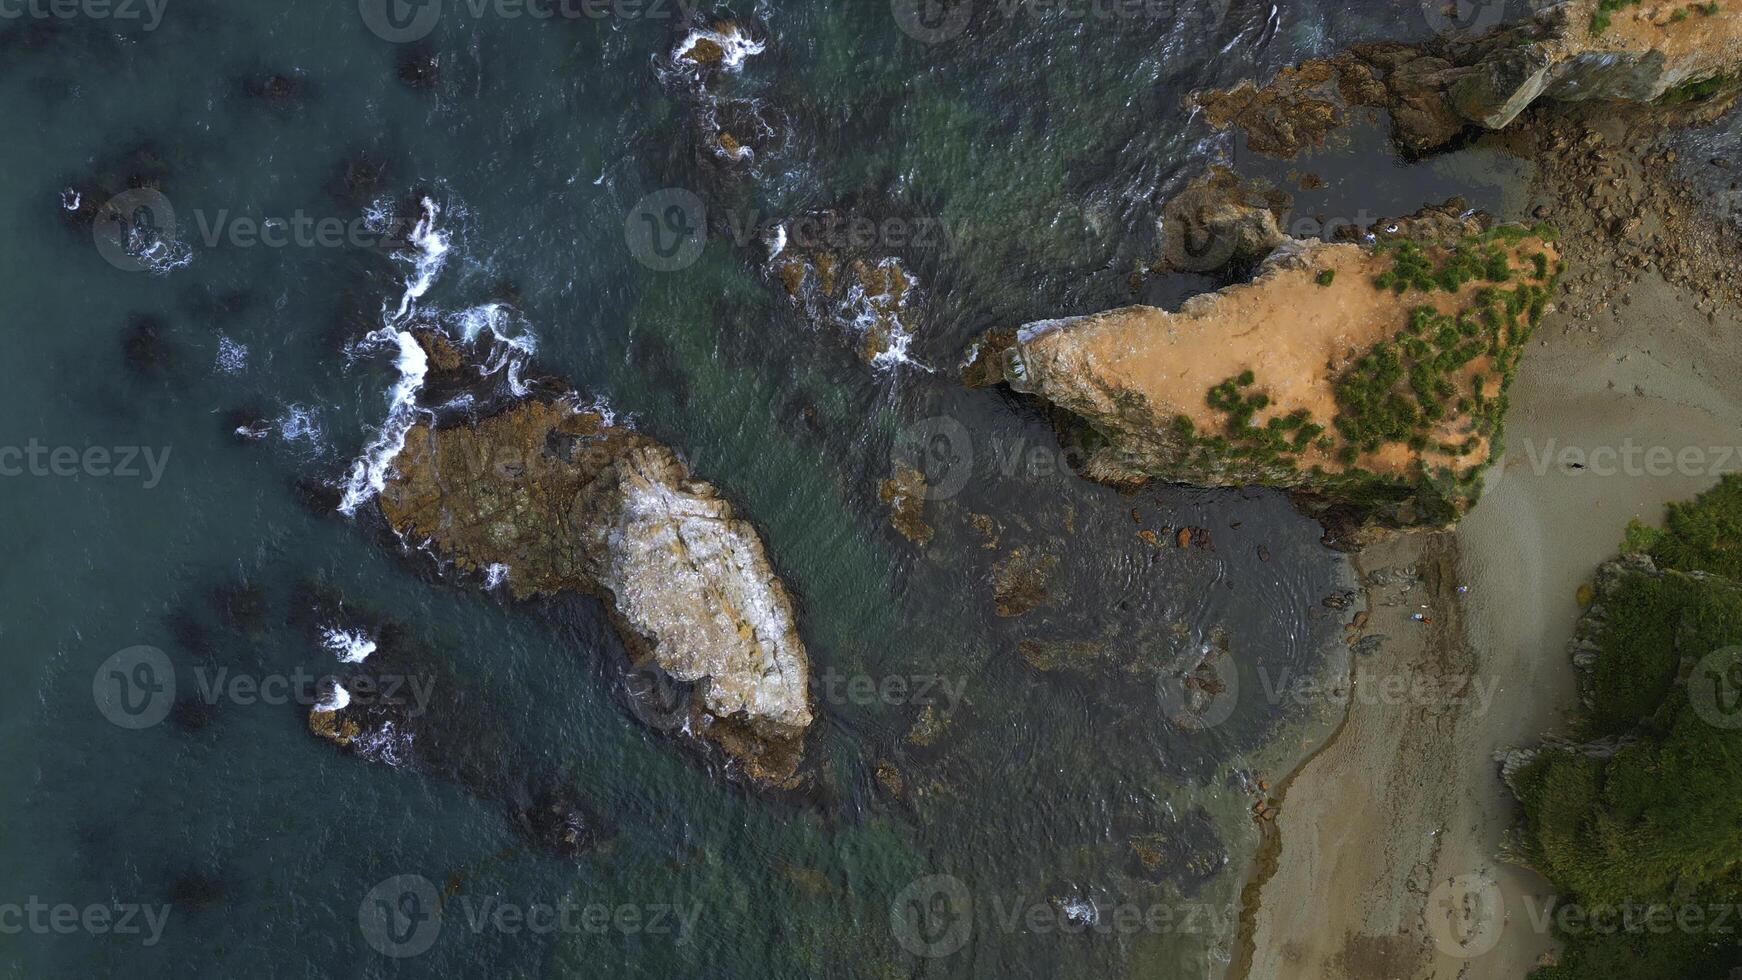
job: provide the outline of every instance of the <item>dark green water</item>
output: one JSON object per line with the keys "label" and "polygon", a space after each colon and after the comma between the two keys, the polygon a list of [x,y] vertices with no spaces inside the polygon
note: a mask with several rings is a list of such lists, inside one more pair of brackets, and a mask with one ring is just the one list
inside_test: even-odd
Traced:
{"label": "dark green water", "polygon": [[[0,18],[0,286],[7,333],[0,401],[0,447],[151,447],[162,475],[0,476],[0,748],[0,962],[9,976],[1212,976],[1252,839],[1232,772],[1293,720],[1275,704],[1242,696],[1225,722],[1195,734],[1170,725],[1155,683],[1185,653],[1223,634],[1237,669],[1311,670],[1336,628],[1319,601],[1344,585],[1344,564],[1277,494],[1164,488],[1129,498],[1061,471],[1005,465],[1028,448],[1056,463],[1050,428],[1008,396],[960,389],[950,369],[979,330],[1130,303],[1127,273],[1151,253],[1157,204],[1208,160],[1246,158],[1179,108],[1186,90],[1255,75],[1360,38],[1422,34],[1420,12],[1183,3],[1140,23],[978,10],[962,36],[929,46],[898,30],[888,4],[759,3],[733,12],[765,49],[734,72],[698,79],[669,61],[690,25],[658,16],[540,20],[450,5],[426,41],[396,46],[369,32],[355,4],[170,2],[157,25],[89,18]],[[336,487],[383,423],[397,375],[390,347],[353,347],[398,309],[410,263],[359,243],[270,247],[202,230],[238,219],[351,219],[416,193],[438,201],[448,254],[407,315],[453,326],[464,313],[512,297],[512,332],[537,339],[533,363],[677,448],[755,522],[796,598],[819,689],[812,790],[796,800],[747,793],[628,715],[608,665],[616,642],[597,607],[580,602],[514,606],[395,543],[366,505],[349,520],[309,485]],[[143,644],[165,651],[184,702],[219,671],[259,681],[335,671],[310,622],[310,583],[338,593],[358,614],[437,664],[435,690],[497,786],[563,786],[586,800],[610,830],[594,854],[563,861],[531,845],[492,800],[438,774],[345,756],[306,731],[306,706],[227,695],[139,731],[110,723],[92,694],[112,654]],[[887,246],[919,279],[909,365],[867,366],[837,324],[812,322],[763,274],[764,247],[733,241],[725,222],[830,209],[947,227],[947,244]],[[973,478],[927,511],[938,535],[922,550],[892,532],[876,492],[902,436],[944,417],[969,436]],[[1459,192],[1498,199],[1504,180],[1394,162],[1371,133],[1323,163],[1331,185],[1301,209],[1352,214]],[[106,261],[63,192],[113,192],[145,173],[175,209],[183,251],[167,272],[128,271]],[[712,217],[706,250],[686,269],[661,273],[634,259],[624,229],[644,195],[672,187],[696,192]],[[373,887],[395,875],[421,875],[447,894],[434,945],[414,956],[386,956],[358,920]],[[957,691],[928,745],[908,737],[925,712],[911,694],[871,705],[821,688],[824,675],[940,678]],[[169,906],[160,936],[9,926],[35,904]],[[1020,618],[995,615],[990,570],[1016,547],[1057,557],[1044,603]],[[974,908],[929,906],[943,955],[917,955],[890,908],[935,874],[958,881]],[[636,911],[536,932],[471,921],[487,901]],[[1039,672],[1016,652],[1022,641],[1095,641],[1102,656],[1085,669]],[[751,126],[768,125],[753,166],[726,166],[712,153],[704,120]],[[1149,526],[1213,528],[1215,551],[1158,551],[1135,537],[1134,506]],[[1103,930],[1059,929],[1124,906],[1194,916],[1192,923]],[[395,67],[422,52],[436,57],[433,85],[406,85]],[[346,192],[345,162],[367,162],[379,180]],[[877,787],[881,761],[904,774],[899,800]],[[263,440],[236,439],[237,418],[271,420]],[[1214,284],[1180,279],[1150,287],[1162,299]],[[272,72],[296,80],[285,98],[257,91]],[[1000,544],[987,550],[969,515],[992,518]],[[1134,840],[1166,855],[1157,869],[1136,859]]]}

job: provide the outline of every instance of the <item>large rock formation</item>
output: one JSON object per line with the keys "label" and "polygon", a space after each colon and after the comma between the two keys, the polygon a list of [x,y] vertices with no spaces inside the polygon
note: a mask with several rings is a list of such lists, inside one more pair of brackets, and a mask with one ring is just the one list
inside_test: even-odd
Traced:
{"label": "large rock formation", "polygon": [[1301,491],[1312,501],[1358,504],[1364,518],[1390,525],[1451,522],[1479,493],[1480,476],[1501,437],[1506,390],[1530,332],[1544,312],[1559,258],[1546,230],[1483,227],[1483,219],[1443,208],[1392,224],[1391,236],[1372,245],[1290,240],[1264,260],[1253,280],[1189,299],[1177,313],[1143,305],[990,332],[976,344],[965,375],[972,383],[998,381],[1069,412],[1066,434],[1086,456],[1085,476],[1117,484],[1150,479],[1213,486],[1263,484]]}
{"label": "large rock formation", "polygon": [[1158,222],[1161,255],[1156,264],[1156,271],[1209,272],[1238,261],[1254,261],[1264,258],[1287,239],[1281,225],[1293,202],[1289,195],[1261,182],[1243,180],[1230,169],[1218,165],[1185,187],[1165,204]]}
{"label": "large rock formation", "polygon": [[639,669],[652,666],[694,690],[672,725],[721,747],[758,781],[781,784],[793,780],[812,715],[808,699],[808,659],[796,628],[792,601],[770,565],[757,534],[709,484],[694,479],[672,450],[633,430],[608,424],[598,415],[565,402],[528,401],[474,425],[440,428],[425,424],[412,428],[379,501],[386,518],[399,535],[428,543],[457,566],[503,582],[518,599],[574,591],[602,598]]}
{"label": "large rock formation", "polygon": [[1471,127],[1501,129],[1537,101],[1674,101],[1704,92],[1731,77],[1742,62],[1742,8],[1721,4],[1636,5],[1605,13],[1597,0],[1568,0],[1474,40],[1448,36],[1420,44],[1359,44],[1332,58],[1311,60],[1284,70],[1263,87],[1244,82],[1232,89],[1195,93],[1193,99],[1214,126],[1240,126],[1254,151],[1286,157],[1323,141],[1326,134],[1347,122],[1349,106],[1385,108],[1390,111],[1399,144],[1415,154],[1441,147]]}

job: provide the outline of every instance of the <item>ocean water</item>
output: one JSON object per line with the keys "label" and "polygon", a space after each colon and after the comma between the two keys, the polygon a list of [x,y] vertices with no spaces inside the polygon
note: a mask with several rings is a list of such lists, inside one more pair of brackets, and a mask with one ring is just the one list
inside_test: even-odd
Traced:
{"label": "ocean water", "polygon": [[[0,480],[0,972],[8,976],[1001,977],[1212,976],[1253,840],[1240,771],[1299,720],[1290,706],[1245,692],[1205,731],[1174,725],[1161,678],[1206,644],[1225,645],[1239,692],[1260,691],[1256,670],[1312,672],[1339,631],[1323,600],[1347,587],[1347,563],[1275,492],[1158,487],[1130,497],[1072,475],[1044,418],[1006,393],[961,389],[953,366],[980,330],[1213,288],[1203,276],[1152,282],[1135,298],[1127,277],[1152,254],[1158,203],[1211,160],[1287,179],[1182,108],[1181,97],[1367,38],[1420,36],[1432,28],[1416,5],[1162,3],[1138,17],[978,3],[902,28],[901,3],[764,2],[686,12],[676,5],[445,4],[167,2],[166,6],[0,14],[0,296],[5,296],[0,441],[42,464]],[[618,645],[598,605],[577,599],[516,605],[393,538],[368,503],[366,462],[418,408],[396,330],[414,323],[501,335],[514,377],[553,376],[674,447],[756,524],[795,599],[816,675],[819,718],[803,793],[750,791],[635,719],[612,665]],[[915,279],[903,356],[864,363],[849,318],[811,316],[769,273],[764,229],[829,209],[880,223],[856,255],[898,259]],[[432,713],[451,725],[447,768],[407,763],[427,747],[408,741],[372,761],[340,753],[305,726],[316,682],[376,639],[417,653]],[[1307,162],[1327,187],[1297,195],[1302,216],[1386,215],[1455,193],[1504,211],[1523,176],[1476,151],[1423,165],[1396,160],[1375,123]],[[927,505],[935,536],[923,549],[894,533],[876,489],[913,437],[953,438],[952,491]],[[540,850],[511,817],[553,786],[587,801],[602,841],[578,860]],[[139,186],[153,219],[174,211],[174,234],[100,248],[85,198]],[[1050,556],[1044,592],[1023,616],[997,615],[992,570],[1013,556]],[[730,69],[700,71],[671,57],[694,30],[730,18],[750,43]],[[176,711],[145,728],[104,692],[172,677]],[[700,249],[673,257],[637,238],[638,222],[659,235],[676,199]],[[1155,548],[1137,529],[1211,528],[1214,550]],[[1038,670],[1024,646],[1087,651],[1074,667]],[[755,155],[731,162],[715,149],[717,130],[739,133]],[[400,902],[406,875],[440,892],[432,907]],[[140,646],[160,650],[170,674],[136,673]],[[1121,909],[1175,917],[1115,927]],[[902,774],[899,797],[879,786],[880,764]]]}

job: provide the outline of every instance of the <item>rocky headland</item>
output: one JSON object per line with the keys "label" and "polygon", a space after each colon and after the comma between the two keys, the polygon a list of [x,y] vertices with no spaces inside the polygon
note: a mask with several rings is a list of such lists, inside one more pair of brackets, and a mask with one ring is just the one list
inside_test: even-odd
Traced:
{"label": "rocky headland", "polygon": [[[1293,490],[1316,512],[1351,504],[1364,520],[1391,526],[1450,523],[1479,496],[1481,474],[1502,439],[1506,394],[1528,340],[1545,312],[1561,262],[1551,229],[1496,225],[1454,204],[1395,222],[1372,244],[1280,239],[1251,280],[1189,299],[1176,313],[1142,305],[991,332],[976,344],[964,373],[971,384],[1001,383],[1065,411],[1064,436],[1082,452],[1086,477],[1129,485],[1152,479],[1206,486],[1265,485]],[[1220,251],[1234,256],[1264,242],[1263,228],[1275,226],[1270,210],[1231,203],[1203,228],[1230,243]]]}

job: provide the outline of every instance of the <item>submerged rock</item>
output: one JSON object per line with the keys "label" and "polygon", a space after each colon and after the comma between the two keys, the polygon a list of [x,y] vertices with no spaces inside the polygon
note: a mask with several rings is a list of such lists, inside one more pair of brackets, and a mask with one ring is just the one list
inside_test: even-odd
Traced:
{"label": "submerged rock", "polygon": [[1358,505],[1361,520],[1394,526],[1450,522],[1472,504],[1502,426],[1507,387],[1534,326],[1545,312],[1559,258],[1547,230],[1483,227],[1481,219],[1448,209],[1432,209],[1386,227],[1387,239],[1371,245],[1288,240],[1263,262],[1253,280],[1189,299],[1176,313],[1142,305],[990,332],[979,341],[972,370],[1069,412],[1066,439],[1085,454],[1084,475],[1114,485],[1154,479],[1206,486],[1268,485],[1299,491],[1307,503]]}
{"label": "submerged rock", "polygon": [[383,514],[400,536],[426,541],[460,568],[506,585],[517,599],[573,592],[603,599],[637,669],[653,666],[694,688],[681,728],[720,747],[760,783],[784,784],[795,777],[812,714],[808,698],[809,665],[789,595],[770,565],[757,534],[709,484],[695,479],[672,449],[565,402],[528,401],[476,424],[439,428],[426,423],[411,429],[380,499]]}
{"label": "submerged rock", "polygon": [[787,293],[815,324],[830,324],[853,340],[860,358],[870,364],[904,361],[916,327],[913,305],[919,282],[897,256],[842,258],[851,253],[849,230],[860,220],[828,213],[821,216],[807,216],[792,223],[793,232],[781,225],[777,235],[791,235],[791,241],[776,240],[781,250],[771,258],[767,274],[781,282]]}
{"label": "submerged rock", "polygon": [[883,502],[890,507],[890,523],[902,535],[923,548],[933,537],[935,530],[923,521],[927,487],[924,475],[912,466],[896,464],[894,476],[881,482],[879,486],[879,495]]}

